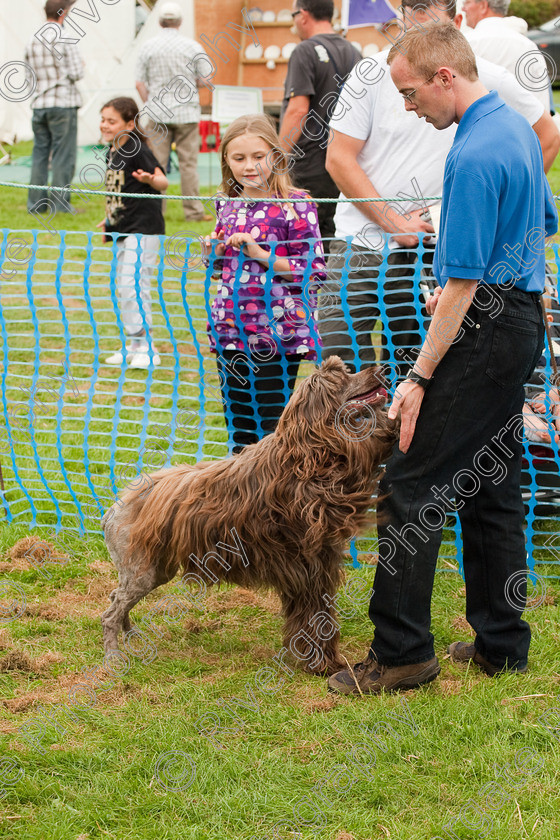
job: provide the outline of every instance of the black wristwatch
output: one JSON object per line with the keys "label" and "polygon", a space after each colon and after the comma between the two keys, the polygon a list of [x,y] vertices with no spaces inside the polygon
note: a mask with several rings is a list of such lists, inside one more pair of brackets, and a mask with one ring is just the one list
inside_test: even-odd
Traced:
{"label": "black wristwatch", "polygon": [[413,382],[420,385],[425,391],[433,379],[423,377],[419,374],[413,369],[411,369],[406,376],[406,380]]}

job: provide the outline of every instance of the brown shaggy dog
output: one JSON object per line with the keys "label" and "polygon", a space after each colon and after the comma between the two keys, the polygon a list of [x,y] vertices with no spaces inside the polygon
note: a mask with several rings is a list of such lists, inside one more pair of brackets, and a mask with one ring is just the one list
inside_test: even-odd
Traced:
{"label": "brown shaggy dog", "polygon": [[119,573],[119,586],[111,595],[112,604],[101,617],[105,651],[118,648],[118,634],[130,630],[129,611],[139,600],[155,588],[171,580],[182,566],[185,582],[196,582],[199,587],[223,581],[250,588],[273,587],[280,597],[284,619],[284,645],[313,673],[331,673],[345,666],[338,653],[339,632],[333,601],[343,577],[342,562],[345,543],[370,523],[369,510],[382,463],[389,454],[396,438],[395,424],[388,420],[383,408],[386,396],[376,367],[351,375],[338,357],[332,357],[299,385],[281,416],[276,431],[229,459],[176,466],[153,473],[148,489],[128,490],[102,519],[108,549]]}

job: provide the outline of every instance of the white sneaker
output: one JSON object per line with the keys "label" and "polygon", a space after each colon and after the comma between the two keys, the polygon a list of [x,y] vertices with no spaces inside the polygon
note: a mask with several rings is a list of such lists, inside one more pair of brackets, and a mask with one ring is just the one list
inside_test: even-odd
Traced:
{"label": "white sneaker", "polygon": [[[123,363],[124,358],[122,351],[117,351],[117,352],[108,357],[104,361],[104,363],[111,366],[118,366],[120,367]],[[126,359],[127,363],[131,360],[134,354],[127,347],[127,352]]]}
{"label": "white sneaker", "polygon": [[131,358],[127,360],[131,368],[144,369],[148,368],[152,366],[157,366],[161,364],[161,360],[159,355],[156,351],[148,352],[141,352],[139,351],[132,354]]}

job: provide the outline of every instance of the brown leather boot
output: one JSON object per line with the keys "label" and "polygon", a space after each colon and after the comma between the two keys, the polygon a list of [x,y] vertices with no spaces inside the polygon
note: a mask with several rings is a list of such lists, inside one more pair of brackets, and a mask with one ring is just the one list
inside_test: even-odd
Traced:
{"label": "brown leather boot", "polygon": [[352,695],[367,694],[377,694],[384,690],[389,692],[404,689],[415,688],[436,678],[440,671],[440,667],[436,657],[424,662],[400,666],[392,666],[380,665],[371,655],[363,662],[358,663],[350,670],[343,670],[330,677],[328,683],[329,691]]}
{"label": "brown leather boot", "polygon": [[457,641],[451,644],[447,649],[453,662],[466,663],[472,661],[477,665],[489,676],[496,676],[505,673],[527,673],[527,666],[516,668],[508,668],[505,666],[496,666],[491,663],[477,651],[473,643]]}

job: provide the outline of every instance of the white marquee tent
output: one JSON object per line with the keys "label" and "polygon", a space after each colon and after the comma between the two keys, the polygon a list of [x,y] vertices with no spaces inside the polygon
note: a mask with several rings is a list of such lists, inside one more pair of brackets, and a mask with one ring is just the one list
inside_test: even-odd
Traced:
{"label": "white marquee tent", "polygon": [[[83,16],[75,16],[75,23],[86,33],[82,36],[69,26],[65,26],[65,37],[79,37],[78,45],[85,63],[85,77],[78,83],[84,103],[79,112],[79,145],[99,142],[99,109],[107,99],[119,95],[133,95],[141,105],[135,89],[135,64],[138,51],[143,43],[158,32],[158,9],[165,0],[159,0],[148,15],[145,23],[136,36],[136,0],[77,0],[70,15],[76,10],[83,12]],[[22,84],[23,68],[13,62],[23,62],[25,47],[45,22],[44,0],[19,0],[9,4],[4,0],[0,9],[0,141],[9,142],[32,138],[30,101],[9,101],[6,95],[6,75],[8,71],[15,71],[10,83],[14,89]],[[194,0],[176,0],[184,11],[181,33],[194,38]],[[17,94],[7,94],[13,99],[17,99]]]}

